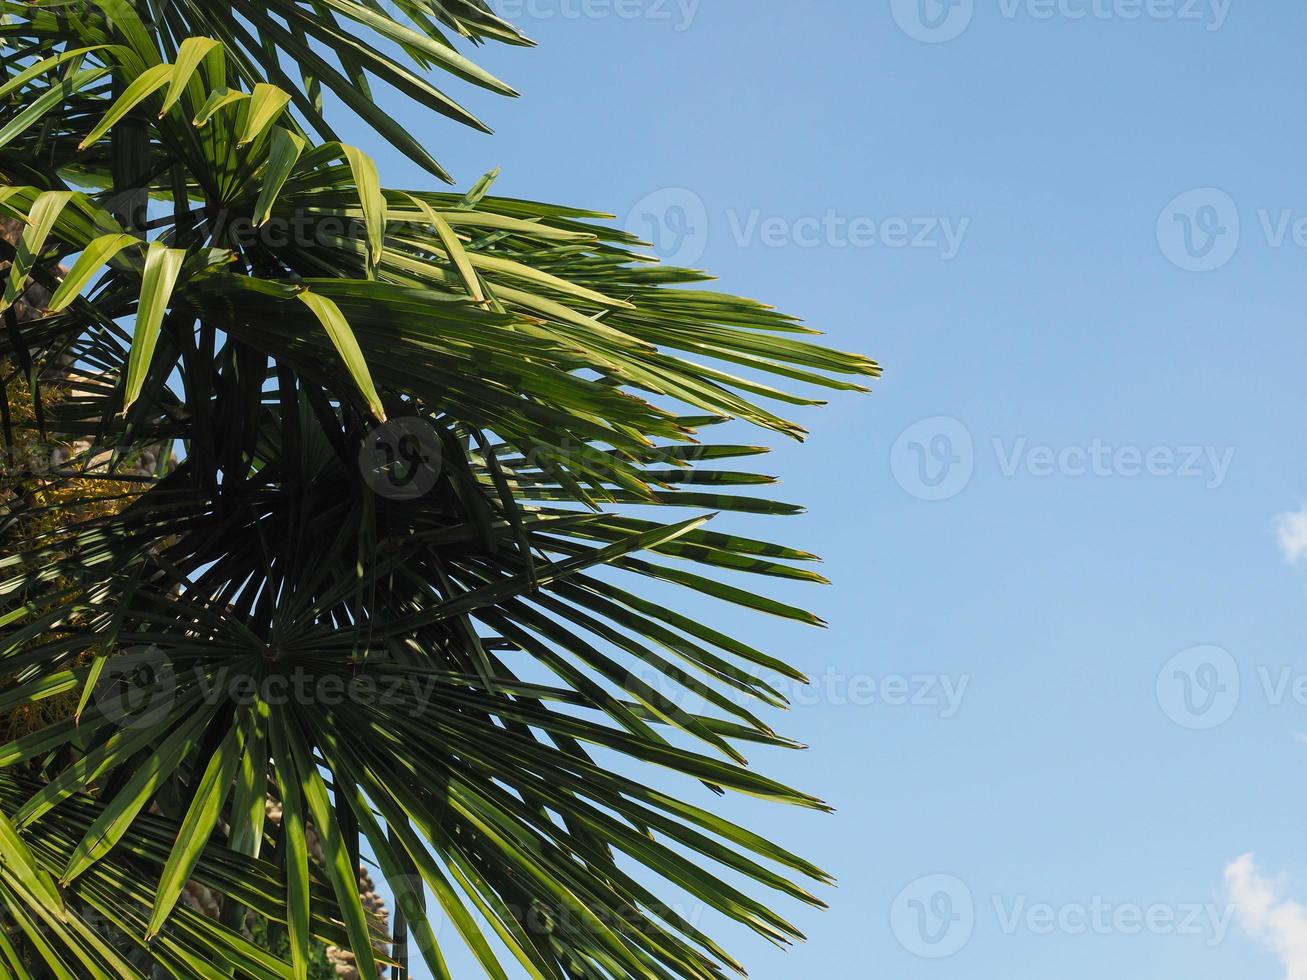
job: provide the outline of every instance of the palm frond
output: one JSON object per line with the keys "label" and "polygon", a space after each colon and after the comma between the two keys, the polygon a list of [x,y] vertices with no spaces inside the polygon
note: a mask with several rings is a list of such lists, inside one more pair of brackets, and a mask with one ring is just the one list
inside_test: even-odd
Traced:
{"label": "palm frond", "polygon": [[[174,0],[155,19],[103,0],[87,16],[45,0],[1,5],[12,58],[0,102],[0,211],[23,230],[0,257],[11,262],[5,306],[45,298],[0,334],[7,441],[59,443],[58,466],[5,463],[0,540],[0,712],[66,705],[0,746],[0,853],[7,855],[0,891],[25,912],[0,937],[0,952],[18,976],[33,956],[51,970],[113,975],[119,958],[183,975],[306,976],[311,942],[348,947],[364,974],[406,959],[409,936],[436,977],[450,973],[424,904],[428,893],[489,976],[503,976],[502,949],[533,977],[714,977],[743,968],[648,877],[781,945],[802,938],[784,916],[737,881],[813,906],[830,876],[793,852],[639,776],[651,766],[686,785],[819,810],[823,802],[749,770],[744,753],[755,746],[793,748],[762,716],[786,703],[775,676],[802,682],[802,672],[689,613],[709,598],[820,627],[819,618],[746,582],[821,583],[808,552],[714,528],[716,512],[785,516],[800,508],[759,494],[773,478],[733,467],[764,450],[710,437],[727,420],[802,438],[783,412],[879,375],[874,361],[815,345],[806,326],[758,302],[702,289],[703,274],[658,266],[598,212],[493,196],[492,174],[463,194],[385,187],[366,153],[332,138],[315,97],[325,85],[411,156],[370,100],[368,75],[469,123],[420,73],[433,67],[502,92],[444,38],[523,40],[478,1],[212,3]],[[357,894],[360,856],[372,855],[396,894],[405,928],[388,938]],[[229,914],[245,907],[286,930],[284,960],[241,939]],[[179,901],[188,880],[225,895],[225,920],[205,920]],[[107,917],[111,938],[63,918],[70,899]],[[694,605],[681,611],[658,598],[683,588]],[[123,194],[150,201],[140,222]],[[416,68],[392,60],[385,45],[398,45]],[[283,818],[265,826],[268,800]]]}

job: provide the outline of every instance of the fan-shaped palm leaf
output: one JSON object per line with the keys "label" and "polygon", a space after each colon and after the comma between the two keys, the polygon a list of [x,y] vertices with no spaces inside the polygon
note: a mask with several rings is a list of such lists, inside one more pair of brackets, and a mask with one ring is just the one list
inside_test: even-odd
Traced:
{"label": "fan-shaped palm leaf", "polygon": [[[39,317],[8,316],[0,341],[7,440],[45,433],[74,447],[53,470],[7,466],[10,502],[0,516],[0,711],[66,702],[70,708],[0,747],[0,892],[19,910],[0,942],[10,969],[110,973],[139,956],[172,975],[302,975],[316,938],[348,947],[369,976],[392,955],[358,896],[356,865],[370,854],[393,887],[408,934],[437,977],[450,974],[424,904],[428,894],[491,977],[506,953],[533,977],[711,977],[740,965],[649,883],[650,874],[779,944],[799,937],[783,915],[727,878],[820,904],[793,876],[828,882],[824,872],[780,846],[637,776],[648,765],[710,789],[819,809],[821,802],[745,768],[749,745],[790,746],[759,714],[786,703],[771,675],[802,681],[797,669],[649,596],[655,582],[816,626],[819,619],[722,574],[819,583],[809,553],[712,529],[713,512],[788,515],[798,508],[755,495],[771,478],[723,467],[762,450],[700,437],[730,418],[798,438],[775,406],[816,404],[813,389],[858,390],[874,362],[814,345],[800,323],[753,301],[694,288],[701,274],[656,266],[596,212],[491,196],[491,174],[466,195],[384,187],[368,155],[331,137],[317,95],[325,84],[406,153],[440,170],[370,99],[369,74],[455,119],[474,122],[419,72],[435,67],[496,91],[507,88],[458,55],[442,33],[520,43],[520,35],[474,0],[268,2],[172,0],[145,18],[123,1],[0,3],[13,58],[0,93],[0,209],[27,229],[11,246],[8,306],[44,288]],[[283,961],[179,904],[185,881],[197,880],[286,928],[290,951]],[[396,458],[424,471],[423,493],[396,493],[360,455],[394,432],[385,419],[406,420]],[[152,199],[145,223],[125,221],[124,194]],[[29,427],[10,421],[20,387],[33,401]],[[107,917],[108,940],[76,918],[83,906]],[[265,798],[283,807],[279,826],[264,827]],[[688,508],[688,516],[665,524],[664,507]]]}

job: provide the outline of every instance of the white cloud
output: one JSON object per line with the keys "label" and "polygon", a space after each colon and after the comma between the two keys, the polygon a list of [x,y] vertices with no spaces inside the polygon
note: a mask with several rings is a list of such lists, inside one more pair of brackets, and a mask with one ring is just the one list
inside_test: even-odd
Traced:
{"label": "white cloud", "polygon": [[1276,534],[1279,545],[1287,561],[1292,564],[1297,564],[1307,553],[1307,505],[1298,511],[1282,514],[1276,520]]}
{"label": "white cloud", "polygon": [[1225,868],[1225,879],[1229,901],[1234,906],[1241,926],[1247,934],[1267,944],[1276,952],[1285,970],[1285,980],[1307,980],[1307,908],[1282,898],[1282,882],[1265,877],[1259,871],[1253,855],[1248,853]]}

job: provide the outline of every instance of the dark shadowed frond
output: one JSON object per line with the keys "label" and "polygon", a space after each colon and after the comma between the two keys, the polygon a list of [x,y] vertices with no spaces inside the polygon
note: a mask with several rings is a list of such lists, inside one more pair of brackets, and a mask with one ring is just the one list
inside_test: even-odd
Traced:
{"label": "dark shadowed frond", "polygon": [[[793,747],[767,721],[800,671],[703,621],[704,597],[817,626],[819,619],[771,594],[794,582],[821,582],[808,552],[715,529],[714,514],[791,515],[799,508],[758,493],[774,481],[741,464],[764,450],[713,436],[730,419],[801,438],[783,412],[877,376],[874,362],[813,344],[810,329],[762,304],[700,288],[702,274],[655,265],[600,213],[493,196],[493,174],[462,194],[385,187],[367,153],[334,140],[309,108],[320,84],[369,100],[361,76],[401,70],[368,39],[396,41],[415,64],[497,87],[453,52],[449,37],[521,40],[478,2],[228,4],[176,0],[151,19],[122,4],[6,4],[13,57],[0,90],[0,209],[22,229],[0,257],[10,262],[0,343],[7,447],[0,520],[0,707],[41,717],[0,745],[0,842],[15,877],[1,880],[36,916],[62,898],[109,908],[114,943],[175,976],[209,975],[191,962],[206,951],[247,976],[305,976],[314,941],[348,947],[366,976],[415,945],[436,977],[448,976],[443,944],[461,940],[492,977],[506,954],[534,977],[713,977],[740,967],[655,880],[780,944],[800,938],[768,894],[820,905],[804,883],[831,879],[800,856],[713,813],[712,794],[737,793],[819,810],[824,804],[747,768],[750,748]],[[184,886],[195,879],[284,929],[289,953],[281,959],[181,905]],[[43,930],[2,930],[13,957],[108,957],[71,925],[52,946]],[[393,947],[358,894],[358,862],[370,855],[393,890],[402,926]],[[342,62],[338,78],[316,64],[330,52]]]}

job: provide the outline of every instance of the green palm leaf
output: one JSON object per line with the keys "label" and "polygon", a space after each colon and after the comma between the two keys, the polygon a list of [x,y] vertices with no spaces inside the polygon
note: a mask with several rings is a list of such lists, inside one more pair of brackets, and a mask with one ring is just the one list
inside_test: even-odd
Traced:
{"label": "green palm leaf", "polygon": [[[824,811],[822,801],[747,768],[746,754],[759,746],[799,749],[770,725],[799,669],[712,626],[705,597],[819,627],[822,621],[794,603],[798,584],[822,584],[808,552],[706,524],[714,512],[781,517],[801,510],[766,494],[774,479],[738,463],[764,451],[714,434],[727,421],[802,438],[784,411],[878,376],[874,361],[814,344],[811,329],[759,302],[700,289],[703,274],[652,264],[636,240],[595,211],[493,196],[493,172],[462,194],[386,186],[365,150],[340,144],[324,115],[323,88],[434,175],[444,171],[371,97],[371,78],[446,116],[481,125],[428,78],[431,70],[504,95],[513,91],[456,50],[456,41],[525,41],[477,0],[172,1],[157,19],[115,0],[72,18],[65,0],[0,3],[0,32],[13,50],[0,88],[0,209],[23,229],[0,246],[9,270],[0,354],[5,440],[28,448],[44,434],[62,445],[57,468],[0,468],[0,900],[12,914],[0,928],[0,961],[13,976],[304,977],[323,943],[349,950],[365,974],[408,959],[409,937],[435,976],[449,977],[448,943],[462,942],[489,977],[506,977],[505,954],[531,977],[714,977],[743,968],[655,882],[780,945],[803,938],[773,898],[816,907],[830,876],[792,851],[713,812],[717,793]],[[374,861],[400,906],[390,926],[359,897],[358,864]],[[143,224],[119,221],[127,200],[149,200]],[[283,938],[261,945],[241,936],[247,920]],[[212,893],[216,915],[188,906],[190,888]],[[454,928],[439,935],[429,920],[428,895]],[[676,521],[638,507],[687,508]]]}

